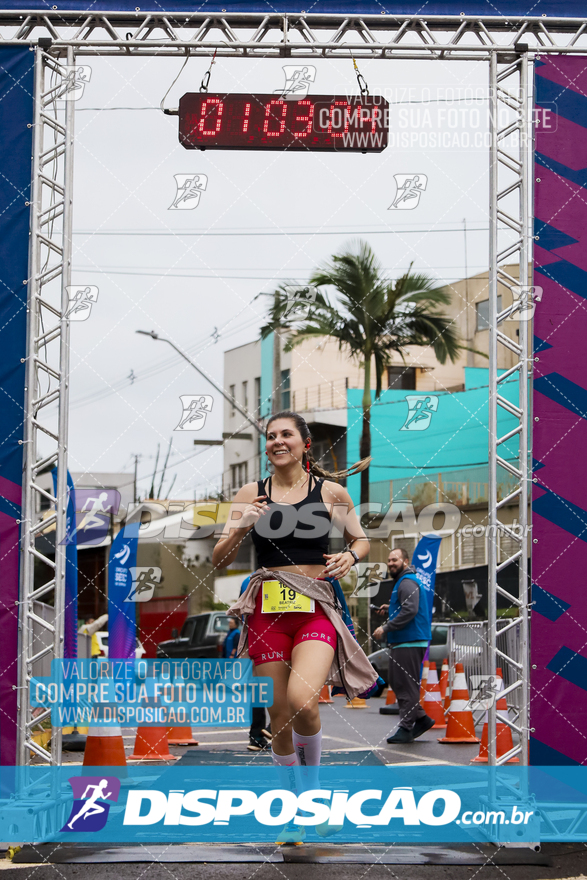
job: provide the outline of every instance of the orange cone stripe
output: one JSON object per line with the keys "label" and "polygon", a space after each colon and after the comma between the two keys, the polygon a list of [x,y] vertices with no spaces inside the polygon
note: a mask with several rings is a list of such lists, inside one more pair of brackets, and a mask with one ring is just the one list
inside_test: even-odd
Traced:
{"label": "orange cone stripe", "polygon": [[167,739],[167,728],[161,727],[138,727],[135,742],[133,753],[128,760],[169,761],[178,760],[178,756],[173,756],[169,751]]}
{"label": "orange cone stripe", "polygon": [[424,709],[427,715],[435,721],[434,728],[445,728],[446,724],[443,711],[440,690],[435,662],[431,662],[430,664],[428,677],[426,683],[424,703]]}
{"label": "orange cone stripe", "polygon": [[478,743],[479,739],[475,735],[474,722],[472,712],[469,706],[469,695],[463,663],[457,663],[456,671],[447,720],[446,736],[437,740],[442,743]]}
{"label": "orange cone stripe", "polygon": [[167,729],[167,735],[168,743],[174,745],[198,745],[198,742],[193,737],[191,727],[187,726],[183,727],[171,727]]}
{"label": "orange cone stripe", "polygon": [[120,727],[89,727],[84,754],[83,766],[126,766],[126,760],[123,740]]}

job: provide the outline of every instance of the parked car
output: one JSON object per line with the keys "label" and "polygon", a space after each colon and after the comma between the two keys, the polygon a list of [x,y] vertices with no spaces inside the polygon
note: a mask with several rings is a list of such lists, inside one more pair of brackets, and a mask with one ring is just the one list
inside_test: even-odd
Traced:
{"label": "parked car", "polygon": [[184,623],[180,633],[174,630],[172,639],[159,643],[157,647],[157,658],[183,658],[216,657],[221,656],[223,643],[229,628],[229,617],[225,612],[213,611],[188,617]]}
{"label": "parked car", "polygon": [[[98,643],[100,648],[101,656],[108,657],[108,631],[99,631],[95,633],[98,640]],[[137,641],[137,646],[135,650],[135,658],[140,659],[146,652],[140,641]]]}
{"label": "parked car", "polygon": [[[441,623],[432,623],[432,638],[430,646],[429,660],[436,662],[438,669],[445,658],[448,658],[448,625]],[[385,682],[386,687],[388,684],[388,661],[389,655],[388,648],[384,647],[369,655],[368,658],[377,672]],[[374,695],[379,696],[383,690],[382,685]]]}

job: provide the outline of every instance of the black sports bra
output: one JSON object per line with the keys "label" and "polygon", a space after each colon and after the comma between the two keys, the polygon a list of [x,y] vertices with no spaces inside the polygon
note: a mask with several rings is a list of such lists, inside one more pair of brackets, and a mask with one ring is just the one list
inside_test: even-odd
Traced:
{"label": "black sports bra", "polygon": [[309,477],[307,498],[294,504],[283,504],[271,500],[271,476],[267,486],[263,480],[258,481],[258,495],[267,495],[270,513],[261,516],[252,530],[252,539],[256,550],[258,566],[271,568],[289,565],[316,564],[325,565],[324,554],[328,553],[331,518],[327,508],[322,499],[322,490],[323,480],[314,480],[314,485],[311,489],[312,476]]}

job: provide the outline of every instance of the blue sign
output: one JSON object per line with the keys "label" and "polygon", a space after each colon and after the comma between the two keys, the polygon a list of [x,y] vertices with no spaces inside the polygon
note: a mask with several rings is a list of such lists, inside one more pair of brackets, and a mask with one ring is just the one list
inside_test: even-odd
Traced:
{"label": "blue sign", "polygon": [[429,615],[430,620],[432,619],[435,585],[435,580],[438,554],[442,538],[436,535],[428,535],[421,538],[412,556],[412,564],[416,570],[416,574],[422,584],[428,601]]}
{"label": "blue sign", "polygon": [[111,546],[108,565],[108,625],[109,639],[108,652],[110,658],[125,659],[134,659],[136,651],[136,602],[126,601],[133,589],[133,579],[131,569],[136,567],[137,548],[140,523],[133,523],[118,532]]}

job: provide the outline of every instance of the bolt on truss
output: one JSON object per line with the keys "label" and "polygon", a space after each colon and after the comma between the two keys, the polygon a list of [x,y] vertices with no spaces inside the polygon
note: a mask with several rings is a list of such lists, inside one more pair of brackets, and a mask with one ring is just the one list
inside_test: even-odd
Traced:
{"label": "bolt on truss", "polygon": [[[63,101],[63,83],[67,82],[65,67],[41,49],[36,47],[32,176],[31,227],[27,309],[28,313],[24,457],[23,510],[21,553],[19,692],[19,763],[28,764],[32,752],[48,763],[61,764],[61,730],[53,728],[50,752],[33,740],[33,728],[50,717],[50,709],[44,709],[33,718],[30,689],[36,666],[44,657],[57,658],[63,657],[63,630],[65,566],[65,548],[62,543],[66,537],[69,340],[67,287],[70,283],[73,164],[73,101]],[[50,559],[37,545],[37,538],[49,529],[55,537],[55,559]],[[36,612],[35,603],[51,595],[54,599],[54,620],[49,622]],[[57,491],[53,493],[39,486],[39,476],[57,466]],[[46,519],[41,518],[41,498],[55,508]],[[67,48],[67,64],[74,65],[74,50]]]}
{"label": "bolt on truss", "polygon": [[[528,264],[530,255],[529,170],[531,156],[529,132],[528,59],[523,56],[513,60],[494,53],[490,60],[490,257],[489,280],[489,491],[488,508],[489,532],[488,555],[488,643],[492,673],[506,663],[513,679],[503,692],[504,696],[519,690],[521,697],[517,701],[519,713],[514,723],[491,706],[488,713],[488,764],[502,764],[517,756],[522,764],[528,764],[529,632],[528,580],[528,419],[529,415],[528,386],[529,363],[528,331],[532,308],[529,301]],[[500,630],[500,636],[510,627],[519,627],[519,641],[516,654],[497,644],[497,596],[503,597],[517,609],[518,616]],[[496,757],[496,722],[505,723],[518,734],[519,740],[508,753]],[[497,582],[500,571],[514,564],[518,567],[518,597],[513,595]],[[498,499],[498,468],[502,468],[515,478],[517,486],[506,498]],[[518,499],[519,528],[514,530],[500,520],[500,510]],[[498,376],[498,349],[501,345],[514,354],[515,364]],[[519,393],[517,405],[509,401],[500,391],[510,377],[517,378]],[[516,550],[507,559],[500,561],[497,533],[511,539]],[[514,418],[514,428],[500,435],[498,418],[500,411]],[[500,311],[498,304],[499,286],[512,294],[512,304]],[[519,278],[514,278],[504,267],[519,257]],[[517,439],[518,453],[502,453],[503,444]],[[507,320],[516,327],[516,339],[506,333],[503,323]]]}
{"label": "bolt on truss", "polygon": [[539,16],[489,16],[353,15],[228,13],[224,14],[165,12],[96,12],[49,10],[38,12],[18,10],[0,12],[0,34],[4,44],[36,43],[39,38],[52,40],[57,49],[74,46],[77,54],[122,55],[211,55],[234,57],[348,58],[351,54],[371,58],[481,59],[499,48],[514,50],[525,44],[531,51],[584,53],[587,45],[587,24],[584,19],[550,18]]}

